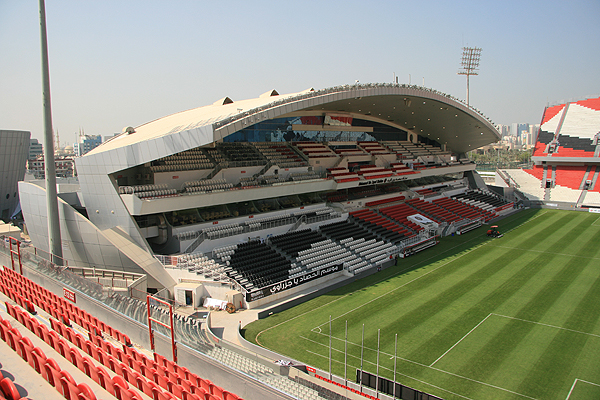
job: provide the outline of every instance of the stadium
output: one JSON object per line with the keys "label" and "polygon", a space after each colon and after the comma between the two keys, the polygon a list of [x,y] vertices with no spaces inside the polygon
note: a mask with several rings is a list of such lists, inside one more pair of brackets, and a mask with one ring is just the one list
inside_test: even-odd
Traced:
{"label": "stadium", "polygon": [[[597,272],[599,225],[595,211],[598,169],[598,98],[546,108],[533,157],[536,164],[531,171],[500,170],[498,186],[486,187],[466,153],[501,139],[489,118],[460,100],[426,87],[392,84],[359,84],[281,95],[274,89],[250,101],[223,98],[210,105],[185,111],[131,128],[76,160],[79,183],[58,183],[59,211],[64,261],[49,257],[46,194],[42,183],[19,182],[21,206],[32,244],[4,241],[5,266],[0,283],[9,314],[0,326],[4,340],[59,389],[66,398],[91,397],[82,382],[119,398],[244,399],[433,398],[585,398],[598,393],[594,355],[598,355]],[[35,347],[62,354],[72,365],[50,365]],[[501,223],[502,240],[486,236],[490,223]],[[82,373],[70,380],[59,375],[74,365]],[[8,333],[19,321],[28,328]],[[591,212],[568,212],[549,208],[586,210]],[[529,187],[521,177],[538,181]],[[211,312],[195,312],[202,305]]]}

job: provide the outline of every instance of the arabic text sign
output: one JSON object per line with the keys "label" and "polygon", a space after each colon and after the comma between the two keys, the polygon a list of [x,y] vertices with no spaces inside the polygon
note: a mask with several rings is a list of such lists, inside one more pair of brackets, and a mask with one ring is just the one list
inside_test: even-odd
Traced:
{"label": "arabic text sign", "polygon": [[342,270],[344,265],[338,264],[319,270],[307,274],[299,277],[287,279],[276,284],[271,285],[246,294],[246,299],[248,302],[257,300],[270,295],[277,293],[313,280]]}

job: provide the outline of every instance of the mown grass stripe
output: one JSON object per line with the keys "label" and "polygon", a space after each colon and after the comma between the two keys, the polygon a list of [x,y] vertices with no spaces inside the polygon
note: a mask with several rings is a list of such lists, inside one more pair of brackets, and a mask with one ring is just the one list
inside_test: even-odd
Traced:
{"label": "mown grass stripe", "polygon": [[[487,381],[500,367],[505,359],[509,357],[515,346],[527,336],[534,327],[532,324],[524,324],[515,320],[510,321],[494,337],[490,338],[482,349],[467,362],[459,371],[460,375],[472,376],[479,380]],[[522,307],[515,317],[524,319],[537,320],[554,304],[558,297],[582,271],[584,267],[577,261],[572,260],[555,275],[555,279],[546,283],[529,302]],[[467,395],[471,395],[473,391],[467,390]],[[519,380],[518,376],[513,378]]]}
{"label": "mown grass stripe", "polygon": [[[592,340],[600,345],[600,338],[589,335],[585,335],[566,330],[560,330],[550,345],[545,348],[539,360],[519,385],[523,392],[553,394],[565,389],[565,384],[558,377],[571,371],[575,366],[579,358],[588,356],[582,352],[587,341]],[[576,327],[579,332],[592,332],[600,319],[600,307],[596,306],[600,303],[600,279],[596,279],[594,285],[589,288],[585,296],[577,305],[570,317],[563,326],[570,327]]]}

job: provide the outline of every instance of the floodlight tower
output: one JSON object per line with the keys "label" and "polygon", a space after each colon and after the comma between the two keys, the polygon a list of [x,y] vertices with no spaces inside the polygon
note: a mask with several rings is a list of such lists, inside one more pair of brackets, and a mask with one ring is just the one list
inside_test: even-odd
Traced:
{"label": "floodlight tower", "polygon": [[459,75],[466,75],[467,79],[467,90],[466,95],[467,105],[469,108],[469,77],[472,75],[479,75],[477,70],[479,66],[481,53],[482,49],[475,47],[463,47],[463,50],[461,64],[461,68],[458,72]]}

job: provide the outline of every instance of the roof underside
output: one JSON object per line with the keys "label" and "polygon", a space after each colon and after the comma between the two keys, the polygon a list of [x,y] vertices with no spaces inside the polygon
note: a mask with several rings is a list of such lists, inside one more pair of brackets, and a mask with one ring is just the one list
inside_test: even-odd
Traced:
{"label": "roof underside", "polygon": [[[322,115],[329,113],[346,113],[355,118],[373,121],[398,128],[446,145],[448,150],[461,153],[498,141],[500,136],[492,124],[482,114],[458,100],[434,90],[416,86],[381,84],[369,84],[330,88],[316,91],[312,89],[294,94],[280,95],[273,90],[256,99],[233,101],[227,97],[209,105],[167,116],[137,127],[133,133],[121,135],[92,150],[91,155],[166,136],[176,135],[203,127],[212,130],[212,141],[217,141],[239,130],[265,120],[289,116]],[[183,148],[178,151],[188,150]]]}
{"label": "roof underside", "polygon": [[316,115],[330,113],[349,113],[355,118],[370,120],[402,129],[447,146],[448,150],[459,153],[463,153],[499,140],[497,131],[487,123],[456,107],[445,102],[416,96],[381,95],[340,100],[317,106],[309,107],[289,114],[292,115]]}

